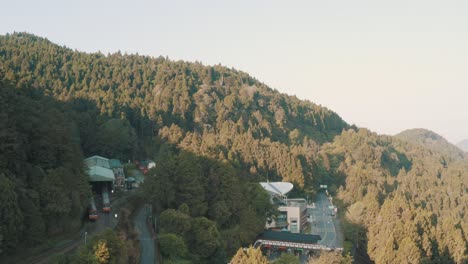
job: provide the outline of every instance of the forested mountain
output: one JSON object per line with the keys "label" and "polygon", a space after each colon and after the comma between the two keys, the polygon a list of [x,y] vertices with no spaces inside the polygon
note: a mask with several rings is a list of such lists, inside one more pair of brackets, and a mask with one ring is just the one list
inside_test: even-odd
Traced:
{"label": "forested mountain", "polygon": [[442,153],[447,159],[455,161],[464,159],[465,155],[461,149],[447,141],[446,139],[432,131],[425,129],[410,129],[402,132],[396,135],[397,138],[416,144],[422,145],[431,150],[435,152]]}
{"label": "forested mountain", "polygon": [[412,144],[394,137],[380,136],[364,129],[347,131],[330,143],[323,146],[320,154],[329,166],[329,171],[338,178],[343,177],[346,181],[337,191],[337,196],[347,210],[346,217],[348,222],[345,228],[347,238],[353,238],[358,245],[367,245],[368,255],[377,263],[467,263],[467,239],[468,223],[466,213],[468,209],[468,163],[464,160],[447,162],[444,158],[444,154],[427,150],[424,146]]}
{"label": "forested mountain", "polygon": [[457,144],[457,148],[458,147],[465,152],[468,152],[468,140],[464,140],[460,142]]}
{"label": "forested mountain", "polygon": [[[45,39],[27,34],[19,33],[0,37],[0,49],[1,67],[5,73],[5,79],[15,82],[19,86],[35,87],[61,101],[81,99],[87,103],[79,106],[83,112],[80,116],[80,126],[88,126],[90,130],[98,130],[103,120],[92,120],[96,114],[106,117],[128,120],[135,129],[140,139],[140,148],[148,145],[141,143],[157,131],[161,137],[188,150],[210,157],[224,157],[250,168],[252,172],[269,171],[271,176],[297,182],[301,185],[312,179],[310,170],[306,168],[320,144],[331,140],[344,129],[349,127],[339,116],[326,108],[279,93],[252,78],[246,73],[220,66],[204,66],[200,63],[174,62],[161,57],[153,58],[144,56],[115,54],[105,56],[98,53],[88,54],[55,45]],[[101,143],[95,133],[86,133],[82,130],[81,136],[84,153],[96,153],[96,144]],[[92,109],[85,109],[92,103]]]}
{"label": "forested mountain", "polygon": [[161,212],[161,230],[164,240],[182,250],[165,252],[167,258],[187,257],[202,262],[225,259],[225,253],[232,256],[240,245],[247,245],[261,229],[265,216],[269,213],[268,202],[254,183],[266,177],[294,182],[298,189],[314,192],[319,183],[328,184],[346,215],[346,237],[368,252],[375,263],[464,263],[467,253],[468,162],[450,148],[448,153],[442,139],[421,133],[392,137],[382,136],[350,126],[332,111],[312,103],[279,93],[242,72],[217,65],[212,66],[137,55],[83,53],[53,44],[46,39],[23,33],[0,36],[0,71],[3,79],[14,84],[17,90],[37,91],[57,104],[57,109],[70,120],[69,133],[85,154],[100,154],[124,159],[154,157],[159,165],[150,173],[144,187],[148,200]]}

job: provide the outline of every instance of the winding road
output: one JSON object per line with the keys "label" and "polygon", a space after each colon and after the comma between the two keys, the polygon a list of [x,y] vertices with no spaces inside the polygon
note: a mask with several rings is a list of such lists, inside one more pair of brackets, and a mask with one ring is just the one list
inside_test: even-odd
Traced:
{"label": "winding road", "polygon": [[316,206],[315,208],[308,208],[308,213],[311,217],[310,221],[312,222],[312,230],[311,234],[316,234],[321,236],[323,238],[318,243],[318,244],[332,248],[343,248],[343,238],[342,234],[336,232],[341,230],[336,228],[334,224],[339,224],[336,218],[331,215],[332,210],[328,208],[333,204],[329,200],[325,193],[319,193],[317,197]]}
{"label": "winding road", "polygon": [[154,264],[156,259],[155,256],[155,242],[153,236],[149,230],[147,222],[148,210],[148,206],[144,206],[140,208],[134,220],[134,227],[139,235],[140,245],[141,249],[141,253],[140,264]]}

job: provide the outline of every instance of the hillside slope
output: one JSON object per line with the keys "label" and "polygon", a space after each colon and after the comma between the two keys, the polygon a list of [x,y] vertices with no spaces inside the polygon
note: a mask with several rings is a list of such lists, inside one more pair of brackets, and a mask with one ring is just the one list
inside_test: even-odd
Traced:
{"label": "hillside slope", "polygon": [[[367,251],[375,263],[462,263],[467,261],[468,164],[460,154],[435,135],[421,131],[391,137],[383,136],[350,126],[332,111],[312,103],[279,93],[242,72],[220,66],[213,66],[135,55],[84,53],[56,45],[43,38],[19,33],[0,37],[0,68],[5,79],[15,83],[17,87],[30,86],[65,104],[63,110],[76,124],[74,131],[84,152],[131,159],[141,157],[157,157],[158,166],[144,187],[152,204],[166,213],[165,230],[186,238],[189,250],[195,250],[206,261],[213,260],[221,245],[230,253],[252,240],[262,227],[268,203],[255,188],[256,182],[267,177],[294,182],[299,190],[316,191],[318,184],[328,184],[347,220],[346,237]],[[110,137],[109,141],[103,141],[108,132],[123,130],[130,131],[122,137]],[[182,230],[173,230],[174,218],[184,223]],[[199,245],[197,237],[207,243],[207,247]],[[211,231],[207,240],[204,232],[208,227]],[[135,141],[125,135],[136,135]]]}
{"label": "hillside slope", "polygon": [[457,146],[459,148],[465,152],[468,152],[468,139],[464,140],[458,143]]}
{"label": "hillside slope", "polygon": [[410,143],[393,137],[383,136],[362,129],[357,131],[351,130],[344,132],[331,143],[325,144],[319,155],[325,164],[329,164],[329,173],[345,179],[344,183],[337,191],[337,195],[346,211],[345,215],[346,223],[345,227],[346,237],[359,245],[366,245],[368,255],[377,263],[467,263],[468,220],[466,213],[468,209],[468,164],[465,160],[446,162],[443,157],[444,153],[427,150],[424,146]]}
{"label": "hillside slope", "polygon": [[433,151],[438,153],[442,153],[446,158],[452,161],[455,161],[464,159],[464,155],[463,151],[456,146],[448,142],[446,139],[432,131],[425,129],[410,129],[402,132],[394,136],[402,140],[408,141],[408,142],[421,145]]}
{"label": "hillside slope", "polygon": [[[318,105],[279,93],[242,72],[220,66],[204,66],[199,63],[175,62],[161,57],[156,58],[134,55],[123,55],[119,53],[106,56],[98,53],[86,54],[53,44],[46,39],[23,33],[0,36],[0,66],[5,72],[5,78],[22,86],[35,87],[62,101],[79,98],[94,104],[95,112],[91,112],[86,105],[79,106],[84,124],[89,125],[89,119],[96,114],[129,120],[140,138],[140,149],[148,146],[143,141],[150,139],[155,130],[161,137],[188,150],[211,157],[223,157],[256,171],[269,172],[270,176],[296,182],[301,185],[312,178],[310,172],[305,168],[321,143],[330,141],[350,126],[335,113]],[[90,135],[82,133],[84,153],[97,152],[93,149],[97,140]],[[97,120],[97,127],[103,121]]]}

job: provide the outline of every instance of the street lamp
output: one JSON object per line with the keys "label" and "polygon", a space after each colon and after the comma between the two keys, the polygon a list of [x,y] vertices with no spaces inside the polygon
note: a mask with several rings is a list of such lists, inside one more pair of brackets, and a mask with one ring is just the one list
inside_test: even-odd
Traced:
{"label": "street lamp", "polygon": [[118,214],[114,214],[114,227],[117,225],[118,221]]}

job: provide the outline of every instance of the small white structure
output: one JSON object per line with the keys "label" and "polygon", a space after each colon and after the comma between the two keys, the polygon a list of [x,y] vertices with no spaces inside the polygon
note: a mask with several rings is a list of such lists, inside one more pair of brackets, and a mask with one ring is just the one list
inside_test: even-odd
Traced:
{"label": "small white structure", "polygon": [[156,165],[157,164],[153,161],[148,161],[148,163],[147,168],[150,169],[155,167]]}

